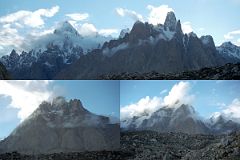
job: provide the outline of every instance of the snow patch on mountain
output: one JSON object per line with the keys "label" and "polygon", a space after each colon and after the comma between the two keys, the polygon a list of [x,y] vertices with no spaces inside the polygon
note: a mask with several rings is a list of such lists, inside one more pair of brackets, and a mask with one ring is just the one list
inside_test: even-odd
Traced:
{"label": "snow patch on mountain", "polygon": [[225,56],[227,56],[235,58],[240,59],[240,47],[235,45],[230,42],[226,42],[221,45],[222,46],[217,47],[218,52],[222,55]]}

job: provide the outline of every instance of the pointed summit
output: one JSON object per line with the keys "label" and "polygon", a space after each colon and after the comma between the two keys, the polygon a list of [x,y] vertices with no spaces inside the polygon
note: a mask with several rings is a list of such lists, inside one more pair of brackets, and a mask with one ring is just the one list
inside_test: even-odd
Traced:
{"label": "pointed summit", "polygon": [[176,29],[175,29],[177,33],[179,33],[183,34],[183,33],[180,20],[178,20],[176,25]]}
{"label": "pointed summit", "polygon": [[165,19],[164,26],[165,28],[169,28],[170,31],[175,31],[177,23],[176,17],[174,13],[174,12],[171,11],[170,13],[169,11],[166,17],[166,21]]}
{"label": "pointed summit", "polygon": [[15,50],[16,49],[13,49],[10,54],[11,57],[15,57],[18,56],[18,55]]}
{"label": "pointed summit", "polygon": [[208,35],[204,36],[201,36],[200,38],[203,44],[210,48],[215,49],[215,44],[212,36]]}
{"label": "pointed summit", "polygon": [[143,39],[145,39],[149,37],[151,32],[150,25],[148,23],[144,23],[140,21],[136,21],[130,33],[129,40],[130,38],[130,42],[138,42],[138,40]]}
{"label": "pointed summit", "polygon": [[76,29],[67,21],[65,21],[59,25],[54,31],[54,34],[61,35],[67,35],[65,34],[69,35],[69,34],[71,35],[80,36]]}
{"label": "pointed summit", "polygon": [[24,121],[3,141],[0,141],[0,153],[5,152],[11,152],[16,151],[23,154],[47,154],[63,152],[72,152],[95,151],[109,150],[110,151],[119,149],[120,140],[119,135],[120,131],[119,124],[110,122],[109,117],[94,114],[86,110],[84,112],[80,112],[76,109],[80,109],[80,100],[74,99],[75,100],[66,101],[64,97],[57,97],[51,102],[44,102]]}

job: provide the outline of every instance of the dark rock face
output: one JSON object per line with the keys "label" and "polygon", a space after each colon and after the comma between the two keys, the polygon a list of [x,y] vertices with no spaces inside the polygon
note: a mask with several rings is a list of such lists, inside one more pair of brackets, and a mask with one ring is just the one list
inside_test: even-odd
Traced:
{"label": "dark rock face", "polygon": [[118,123],[111,123],[108,117],[96,115],[88,111],[84,108],[79,100],[73,100],[66,102],[64,98],[59,97],[50,102],[44,102],[40,105],[38,109],[16,128],[7,138],[0,142],[0,151],[3,153],[16,151],[20,153],[27,154],[47,154],[65,152],[73,152],[96,151],[104,151],[102,150],[113,151],[118,150],[120,146],[120,127]]}
{"label": "dark rock face", "polygon": [[10,79],[10,77],[7,70],[6,70],[5,66],[1,63],[0,64],[0,80],[3,80]]}
{"label": "dark rock face", "polygon": [[135,156],[132,158],[128,158],[128,160],[138,159],[139,160],[159,160],[157,159],[176,160],[180,159],[189,160],[214,159],[221,159],[226,160],[230,159],[235,160],[239,159],[240,156],[239,151],[240,138],[240,134],[236,132],[229,135],[223,135],[219,136],[211,135],[191,135],[179,133],[162,133],[147,131],[138,131],[136,132],[125,132],[121,133],[121,147],[122,151],[130,151]]}
{"label": "dark rock face", "polygon": [[174,12],[172,12],[172,11],[168,13],[166,19],[164,23],[164,26],[167,30],[167,28],[171,31],[175,31],[177,23],[177,22]]}
{"label": "dark rock face", "polygon": [[238,64],[227,64],[223,66],[219,67],[204,68],[199,70],[193,71],[187,71],[179,73],[174,73],[164,74],[155,71],[143,73],[135,72],[125,72],[117,74],[108,74],[102,75],[97,79],[102,79],[123,80],[139,80],[143,79],[146,80],[174,80],[172,79],[179,80],[190,80],[188,79],[197,80],[239,80],[240,78],[240,63],[236,63]]}

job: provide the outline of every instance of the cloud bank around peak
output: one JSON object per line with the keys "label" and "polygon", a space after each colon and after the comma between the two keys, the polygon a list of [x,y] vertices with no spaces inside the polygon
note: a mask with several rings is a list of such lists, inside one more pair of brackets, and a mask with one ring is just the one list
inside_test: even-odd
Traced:
{"label": "cloud bank around peak", "polygon": [[[144,17],[140,14],[135,11],[126,9],[124,8],[116,8],[116,12],[119,16],[123,17],[127,17],[133,20],[133,21],[137,21],[138,20],[144,22],[146,21],[151,24],[155,25],[160,24],[164,24],[167,14],[167,13],[173,11],[174,13],[174,9],[170,7],[167,5],[163,5],[157,6],[149,5],[146,7],[149,11],[149,13],[147,17]],[[182,29],[184,33],[189,33],[193,31],[193,29],[191,25],[191,22],[183,22],[182,25]]]}
{"label": "cloud bank around peak", "polygon": [[161,5],[156,7],[151,5],[148,5],[147,8],[150,12],[148,18],[147,18],[149,23],[153,24],[154,25],[160,24],[164,24],[166,17],[168,12],[173,11],[175,11],[167,5]]}
{"label": "cloud bank around peak", "polygon": [[168,95],[164,97],[156,96],[152,98],[148,96],[145,97],[141,99],[137,102],[129,105],[123,106],[121,107],[120,111],[122,120],[130,118],[132,118],[135,116],[140,116],[146,114],[151,114],[156,111],[160,108],[165,106],[172,107],[178,107],[182,104],[187,104],[191,105],[196,97],[194,95],[190,93],[191,89],[191,85],[189,82],[185,82],[181,81],[173,86],[171,90],[169,91]]}
{"label": "cloud bank around peak", "polygon": [[12,13],[2,17],[0,17],[0,23],[10,24],[15,23],[17,23],[19,26],[24,25],[35,28],[43,26],[45,23],[43,17],[52,17],[59,11],[60,7],[59,6],[55,6],[49,9],[39,9],[35,11],[31,12],[33,11],[21,10],[14,13]]}
{"label": "cloud bank around peak", "polygon": [[18,118],[22,121],[28,117],[39,105],[42,101],[46,100],[50,100],[53,96],[55,96],[53,92],[50,88],[51,81],[42,81],[38,80],[40,81],[1,81],[0,84],[0,96],[6,97],[11,99],[10,103],[7,107],[18,109]]}
{"label": "cloud bank around peak", "polygon": [[139,20],[140,21],[144,21],[144,20],[142,15],[132,10],[130,10],[123,8],[116,8],[116,12],[119,16],[124,17],[128,17],[135,21]]}
{"label": "cloud bank around peak", "polygon": [[240,100],[239,98],[235,98],[229,105],[224,104],[224,106],[222,106],[218,107],[222,110],[220,112],[216,112],[211,116],[216,117],[221,116],[221,115],[226,118],[231,120],[236,121],[240,123]]}

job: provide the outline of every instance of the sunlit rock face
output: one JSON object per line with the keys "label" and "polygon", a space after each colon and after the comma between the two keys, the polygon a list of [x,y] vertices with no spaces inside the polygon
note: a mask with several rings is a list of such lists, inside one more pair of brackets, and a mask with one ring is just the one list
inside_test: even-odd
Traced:
{"label": "sunlit rock face", "polygon": [[21,153],[30,154],[50,153],[69,152],[97,151],[108,150],[118,150],[120,146],[120,130],[119,123],[112,123],[108,117],[102,116],[97,115],[90,112],[84,108],[80,100],[75,99],[68,102],[62,97],[57,97],[51,102],[42,102],[38,108],[23,122],[4,140],[0,144],[0,152],[8,152],[17,151]]}

